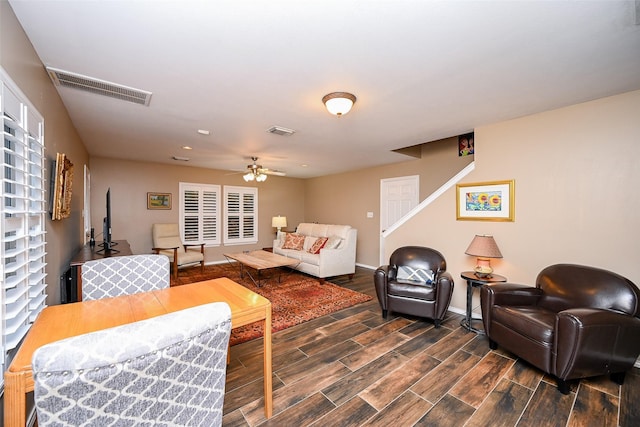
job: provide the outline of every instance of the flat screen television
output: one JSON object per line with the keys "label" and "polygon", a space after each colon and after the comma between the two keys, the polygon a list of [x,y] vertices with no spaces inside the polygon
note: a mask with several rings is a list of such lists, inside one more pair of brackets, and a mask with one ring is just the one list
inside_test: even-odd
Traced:
{"label": "flat screen television", "polygon": [[111,206],[110,187],[106,194],[106,215],[103,220],[103,242],[100,246],[103,248],[98,252],[119,252],[113,248],[116,244],[112,239],[112,230],[111,223],[112,225],[111,214]]}

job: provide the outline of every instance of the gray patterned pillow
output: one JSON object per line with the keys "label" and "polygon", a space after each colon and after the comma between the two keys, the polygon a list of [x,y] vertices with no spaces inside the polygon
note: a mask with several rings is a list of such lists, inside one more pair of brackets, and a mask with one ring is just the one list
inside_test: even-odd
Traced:
{"label": "gray patterned pillow", "polygon": [[399,265],[396,280],[409,282],[414,283],[424,283],[429,284],[433,283],[434,277],[434,272],[431,270],[427,270],[415,268],[407,266],[400,266]]}

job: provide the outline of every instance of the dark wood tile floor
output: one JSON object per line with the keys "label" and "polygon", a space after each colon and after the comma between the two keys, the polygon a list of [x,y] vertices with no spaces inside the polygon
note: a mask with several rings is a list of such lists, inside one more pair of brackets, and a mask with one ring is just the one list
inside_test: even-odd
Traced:
{"label": "dark wood tile floor", "polygon": [[231,347],[224,407],[223,426],[489,426],[616,426],[631,427],[640,425],[640,370],[633,368],[621,388],[605,377],[573,382],[571,394],[564,396],[557,391],[554,381],[535,368],[501,350],[491,351],[485,337],[463,330],[459,325],[462,316],[450,313],[440,329],[435,329],[430,321],[399,316],[382,319],[373,286],[371,270],[359,268],[353,281],[338,277],[331,282],[374,296],[372,301],[273,334],[273,352],[274,416],[267,421],[263,415],[262,339]]}

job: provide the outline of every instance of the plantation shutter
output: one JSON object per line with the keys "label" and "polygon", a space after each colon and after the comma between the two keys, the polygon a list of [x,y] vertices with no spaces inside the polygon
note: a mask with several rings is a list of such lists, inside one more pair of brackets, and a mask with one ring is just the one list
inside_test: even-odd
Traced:
{"label": "plantation shutter", "polygon": [[258,199],[257,188],[249,187],[241,187],[225,186],[224,192],[225,202],[225,220],[226,222],[224,244],[255,244],[258,240],[257,213]]}
{"label": "plantation shutter", "polygon": [[1,320],[1,340],[0,363],[4,371],[8,366],[10,351],[17,347],[37,315],[45,306],[46,295],[45,228],[46,203],[45,192],[44,120],[1,68],[0,107],[3,122],[2,197],[0,204],[0,236],[2,240],[0,248],[0,272],[2,276],[2,288],[0,294]]}
{"label": "plantation shutter", "polygon": [[208,245],[220,245],[220,186],[216,185],[183,183],[180,183],[180,214],[181,236],[184,243],[204,243]]}

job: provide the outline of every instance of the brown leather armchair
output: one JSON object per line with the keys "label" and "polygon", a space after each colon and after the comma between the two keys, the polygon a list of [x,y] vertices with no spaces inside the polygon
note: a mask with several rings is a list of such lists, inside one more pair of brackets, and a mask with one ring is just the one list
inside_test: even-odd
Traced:
{"label": "brown leather armchair", "polygon": [[566,380],[609,374],[615,383],[623,384],[625,372],[633,366],[640,353],[640,291],[631,281],[615,273],[592,267],[568,264],[556,264],[543,269],[537,277],[535,288],[508,283],[481,287],[481,305],[484,326],[492,349],[496,349],[498,345],[527,361],[543,371],[556,377],[559,391],[566,395],[570,392]]}
{"label": "brown leather armchair", "polygon": [[446,270],[446,261],[441,253],[431,248],[416,246],[407,246],[396,249],[392,254],[388,265],[381,266],[374,273],[374,282],[383,317],[386,319],[389,311],[433,319],[436,328],[440,327],[441,322],[445,316],[451,300],[454,284],[452,277]]}

